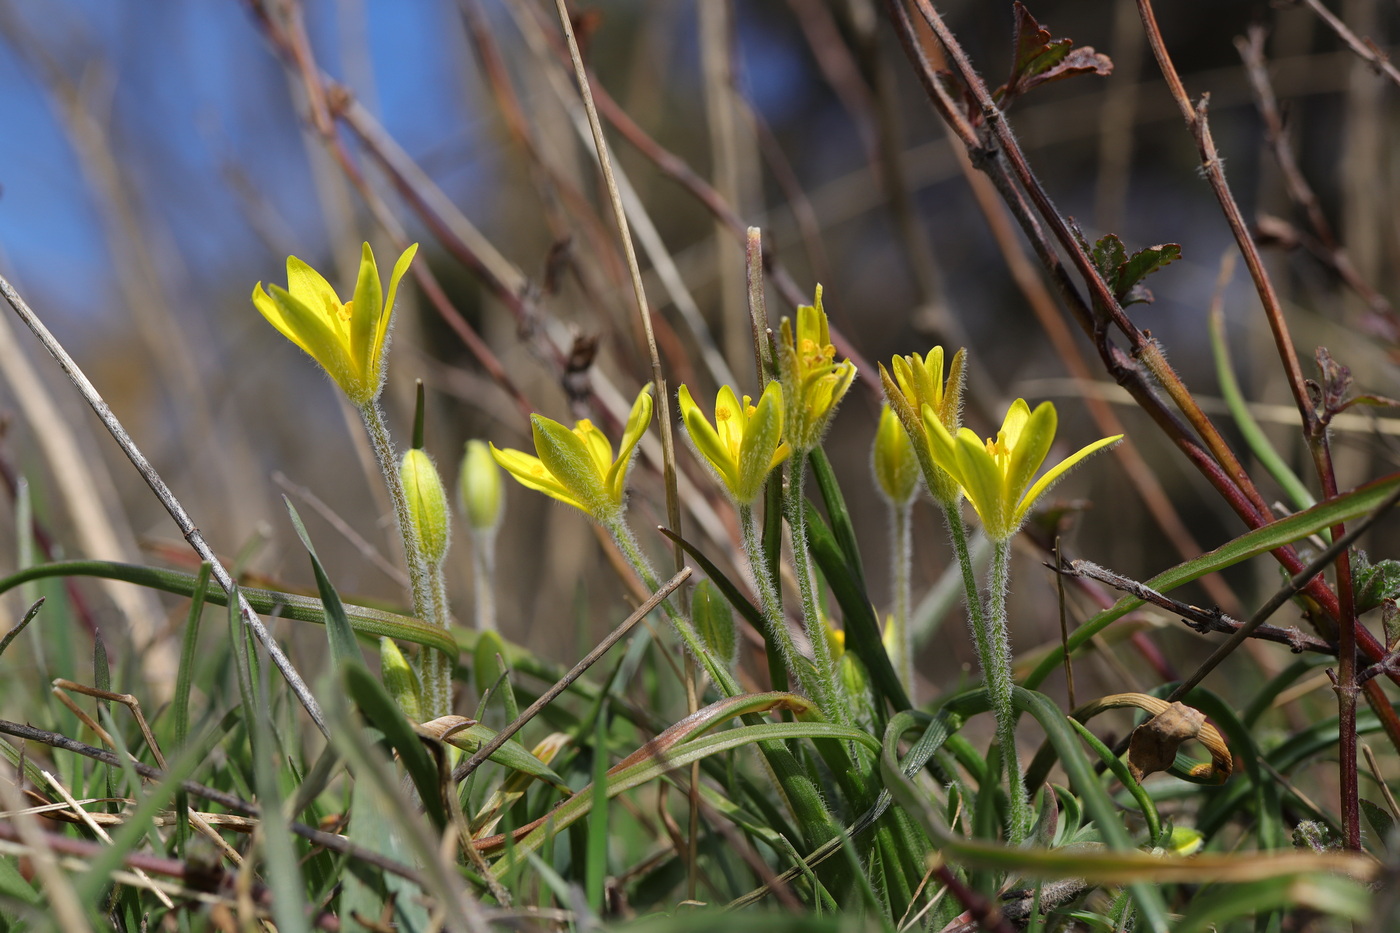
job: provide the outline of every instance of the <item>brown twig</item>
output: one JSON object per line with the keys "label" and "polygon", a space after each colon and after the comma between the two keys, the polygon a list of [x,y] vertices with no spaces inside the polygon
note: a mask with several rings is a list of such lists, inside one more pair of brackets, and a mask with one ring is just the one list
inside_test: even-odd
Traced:
{"label": "brown twig", "polygon": [[[1200,409],[1153,341],[1130,321],[1038,181],[983,81],[930,0],[912,0],[945,50],[956,74],[978,105],[978,127],[948,95],[923,50],[901,0],[886,0],[886,7],[934,107],[954,131],[976,165],[990,177],[1030,241],[1065,304],[1095,343],[1108,373],[1125,388],[1250,528],[1258,528],[1272,520],[1269,508],[1217,430]],[[1400,718],[1376,683],[1366,683],[1367,698],[1395,744],[1400,748]],[[1341,600],[1321,577],[1313,576],[1306,590],[1328,617],[1339,620],[1343,615]],[[1193,128],[1209,128],[1187,98],[1174,69],[1167,69],[1175,79],[1176,99]],[[1190,429],[1161,402],[1147,376],[1147,363],[1151,363],[1152,380],[1164,387],[1191,422]],[[1384,656],[1384,649],[1364,627],[1355,627],[1359,647],[1372,662]],[[1092,308],[1080,295],[1054,247],[1063,248],[1091,294]],[[1305,566],[1291,545],[1272,552],[1290,574],[1300,573]],[[1297,378],[1289,382],[1306,396],[1297,361],[1286,341],[1280,347]],[[1205,169],[1224,181],[1212,142],[1205,150]],[[1110,325],[1128,338],[1131,355],[1109,340]],[[1241,249],[1258,257],[1246,234]],[[1271,326],[1284,328],[1281,316],[1272,317]],[[1158,33],[1154,51],[1166,54]],[[1266,275],[1260,278],[1272,296]],[[1229,188],[1221,188],[1230,205]],[[1053,235],[1055,246],[1046,237],[1047,229]]]}
{"label": "brown twig", "polygon": [[[1179,616],[1189,627],[1200,633],[1215,632],[1234,635],[1246,624],[1235,619],[1216,608],[1203,608],[1171,598],[1135,580],[1123,576],[1087,560],[1071,560],[1059,574],[1081,576],[1100,581]],[[1250,637],[1285,645],[1295,652],[1309,651],[1335,656],[1337,648],[1334,644],[1303,632],[1295,627],[1287,629],[1258,623]]]}
{"label": "brown twig", "polygon": [[1357,36],[1349,27],[1318,0],[1302,0],[1355,54],[1370,64],[1373,70],[1389,79],[1393,83],[1400,85],[1400,69],[1396,68],[1371,39]]}
{"label": "brown twig", "polygon": [[[1364,301],[1387,337],[1393,341],[1400,337],[1400,323],[1390,302],[1363,279],[1337,238],[1316,194],[1303,174],[1288,140],[1284,122],[1264,57],[1264,45],[1268,31],[1261,25],[1251,25],[1246,37],[1237,37],[1235,43],[1245,67],[1264,126],[1266,139],[1278,165],[1290,197],[1303,211],[1313,235],[1309,237],[1295,234],[1296,242],[1306,247]],[[1264,231],[1262,218],[1258,225]]]}

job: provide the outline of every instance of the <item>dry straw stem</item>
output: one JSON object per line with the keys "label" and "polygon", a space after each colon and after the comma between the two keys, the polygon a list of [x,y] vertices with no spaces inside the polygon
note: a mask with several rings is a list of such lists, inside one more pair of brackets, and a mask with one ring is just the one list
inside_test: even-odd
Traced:
{"label": "dry straw stem", "polygon": [[[111,410],[81,369],[7,280],[0,276],[0,291],[16,313],[58,363],[167,511],[200,559],[211,564],[213,578],[230,597],[237,592],[236,584],[178,500],[132,440]],[[325,734],[326,727],[320,708],[306,684],[247,601],[238,593],[240,619],[252,631],[318,728]]]}
{"label": "dry straw stem", "polygon": [[[165,779],[164,771],[133,758],[124,763],[117,755],[59,734],[7,720],[0,720],[0,733],[71,752],[115,768],[129,767],[148,780],[159,781]],[[320,830],[292,820],[288,825],[292,832],[316,845],[367,863],[423,887],[427,884],[417,869],[357,845],[341,835]],[[180,788],[192,796],[212,802],[224,808],[250,817],[261,818],[262,812],[258,804],[247,801],[233,794],[190,780],[183,780]],[[6,781],[0,781],[0,795],[10,786]],[[8,809],[17,809],[10,803],[0,799]],[[8,828],[0,823],[0,837]]]}
{"label": "dry straw stem", "polygon": [[[107,831],[95,821],[90,813],[81,807],[64,785],[48,771],[40,771],[44,778],[48,781],[55,791],[69,806],[72,812],[76,814],[82,824],[100,839],[110,845],[113,841]],[[133,866],[134,874],[149,886],[158,899],[167,910],[174,910],[174,904],[166,893],[155,886],[145,871],[137,866]]]}
{"label": "dry straw stem", "polygon": [[7,778],[0,780],[0,806],[11,812],[9,824],[0,824],[0,832],[24,844],[37,878],[42,884],[55,919],[63,930],[73,933],[86,933],[91,930],[75,890],[64,869],[60,867],[55,853],[58,837],[50,836],[41,829],[34,815],[24,811],[18,785]]}

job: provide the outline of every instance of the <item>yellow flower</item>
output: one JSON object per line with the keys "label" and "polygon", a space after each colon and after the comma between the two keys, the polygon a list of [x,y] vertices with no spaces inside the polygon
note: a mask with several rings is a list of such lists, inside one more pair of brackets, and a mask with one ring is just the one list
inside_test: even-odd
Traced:
{"label": "yellow flower", "polygon": [[606,526],[620,520],[624,502],[626,477],[637,446],[650,423],[653,409],[650,383],[640,392],[631,410],[618,454],[614,460],[611,445],[606,436],[587,419],[580,420],[572,430],[557,422],[537,414],[531,416],[532,433],[537,456],[531,456],[521,451],[490,447],[496,462],[522,484],[583,511]]}
{"label": "yellow flower", "polygon": [[964,368],[964,351],[960,349],[953,355],[946,380],[943,375],[944,351],[942,347],[933,347],[925,358],[916,353],[906,357],[898,355],[891,360],[892,375],[881,364],[880,373],[886,397],[912,443],[932,496],[946,508],[955,504],[959,493],[957,485],[933,460],[928,434],[924,428],[922,412],[925,405],[929,406],[943,426],[950,432],[957,432],[960,423]]}
{"label": "yellow flower", "polygon": [[1091,454],[1120,440],[1122,435],[1102,439],[1089,444],[1055,466],[1032,484],[1032,480],[1046,458],[1056,432],[1057,418],[1053,403],[1043,402],[1032,412],[1024,399],[1017,399],[1008,411],[996,439],[984,441],[968,428],[961,428],[955,437],[949,433],[930,405],[923,408],[923,419],[934,461],[956,481],[977,512],[990,539],[999,543],[1009,540],[1019,528],[1035,501],[1070,469]]}
{"label": "yellow flower", "polygon": [[287,258],[287,289],[272,284],[268,293],[259,281],[251,295],[255,306],[277,330],[316,360],[357,406],[366,406],[376,399],[383,384],[388,332],[398,284],[416,253],[417,243],[406,249],[395,264],[386,299],[381,290],[381,282],[369,244],[364,244],[353,300],[343,303],[323,276],[295,256]]}
{"label": "yellow flower", "polygon": [[713,427],[693,399],[686,384],[679,387],[678,400],[683,422],[696,449],[712,468],[736,504],[749,505],[757,498],[769,473],[790,454],[789,446],[783,442],[783,396],[780,384],[773,380],[767,386],[757,406],[751,405],[751,398],[746,395],[740,400],[729,386],[720,388],[715,405],[715,423]]}
{"label": "yellow flower", "polygon": [[781,321],[778,362],[786,406],[785,421],[786,438],[792,449],[806,453],[817,446],[837,405],[855,379],[856,367],[850,360],[834,363],[835,347],[830,343],[828,319],[822,307],[822,288],[817,285],[813,306],[799,306],[795,333],[791,320],[786,317]]}

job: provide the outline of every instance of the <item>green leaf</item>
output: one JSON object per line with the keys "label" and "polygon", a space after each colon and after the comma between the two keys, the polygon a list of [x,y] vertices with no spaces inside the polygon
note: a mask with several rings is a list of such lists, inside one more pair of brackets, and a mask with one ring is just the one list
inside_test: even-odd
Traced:
{"label": "green leaf", "polygon": [[700,550],[683,537],[663,527],[659,529],[662,534],[682,548],[688,556],[695,560],[705,574],[723,594],[728,602],[752,625],[759,631],[763,631],[766,627],[760,610],[744,596],[737,586]]}
{"label": "green leaf", "polygon": [[508,674],[508,669],[502,666],[506,653],[504,641],[496,631],[488,630],[480,633],[473,654],[473,671],[479,694],[484,695],[488,690],[492,691],[492,697],[500,700],[507,721],[512,721],[519,716],[518,704]]}
{"label": "green leaf", "polygon": [[1359,798],[1360,808],[1374,832],[1377,839],[1388,852],[1391,838],[1395,830],[1395,821],[1389,810],[1365,798]]}
{"label": "green leaf", "polygon": [[1217,307],[1212,310],[1209,322],[1209,332],[1221,393],[1240,432],[1252,453],[1287,494],[1294,508],[1305,509],[1314,505],[1316,501],[1309,490],[1274,447],[1253,416],[1241,391],[1232,365],[1226,340],[1223,310]]}
{"label": "green leaf", "polygon": [[1182,257],[1180,244],[1166,243],[1140,249],[1119,267],[1115,287],[1116,295],[1125,306],[1134,303],[1148,303],[1152,301],[1151,293],[1140,287],[1140,281]]}
{"label": "green leaf", "polygon": [[1110,233],[1100,238],[1092,247],[1091,258],[1106,282],[1116,289],[1118,270],[1127,260],[1126,251],[1118,235]]}
{"label": "green leaf", "polygon": [[823,449],[819,447],[812,450],[809,455],[809,462],[830,521],[830,527],[844,555],[857,584],[862,591],[867,590],[859,549],[852,520],[833,469]]}
{"label": "green leaf", "polygon": [[1150,291],[1141,286],[1142,280],[1180,258],[1181,249],[1179,244],[1169,243],[1146,247],[1128,256],[1118,235],[1110,233],[1100,238],[1089,252],[1092,259],[1101,276],[1113,292],[1117,300],[1125,307],[1135,303],[1150,303],[1153,299]]}
{"label": "green leaf", "polygon": [[26,881],[16,865],[14,857],[0,857],[0,897],[16,900],[32,906],[37,906],[43,902],[42,896]]}
{"label": "green leaf", "polygon": [[[34,580],[68,576],[91,576],[122,581],[187,597],[193,596],[196,576],[175,571],[110,561],[62,561],[35,566],[0,579],[0,593]],[[434,648],[455,656],[459,648],[452,634],[411,617],[374,608],[353,605],[343,607],[352,626],[359,635],[369,638],[389,637]],[[292,620],[324,624],[326,611],[320,600],[308,596],[242,587],[241,592],[255,611]],[[229,598],[220,587],[207,593],[206,601],[209,605],[226,606]],[[461,637],[470,640],[475,633],[465,632]]]}
{"label": "green leaf", "polygon": [[249,717],[252,721],[254,781],[263,819],[259,821],[257,836],[262,842],[262,855],[266,865],[263,873],[272,894],[272,914],[278,930],[290,933],[311,933],[307,918],[308,909],[299,859],[293,837],[282,812],[282,800],[278,762],[279,754],[271,723],[271,707],[265,676],[258,683],[258,704]]}
{"label": "green leaf", "polygon": [[[761,742],[807,738],[855,742],[873,750],[879,747],[879,741],[865,731],[823,722],[769,722],[754,726],[744,726],[693,739],[675,746],[662,759],[646,746],[608,771],[606,794],[608,799],[707,757]],[[527,852],[535,851],[543,844],[546,833],[556,833],[587,815],[596,800],[591,784],[562,803],[547,815],[536,821],[537,827],[516,841],[516,851],[505,857],[493,867],[493,874],[500,878]]]}
{"label": "green leaf", "polygon": [[338,668],[353,664],[363,664],[363,659],[342,603],[319,560],[302,520],[288,498],[284,495],[283,500],[298,536],[309,554],[325,614],[326,626],[333,665]]}
{"label": "green leaf", "polygon": [[1015,55],[1010,79],[993,94],[1006,105],[1016,96],[1037,86],[1077,74],[1091,73],[1106,76],[1112,72],[1112,62],[1108,57],[1087,46],[1075,48],[1071,38],[1052,40],[1050,32],[1040,25],[1019,0],[1015,5]]}
{"label": "green leaf", "polygon": [[907,709],[912,705],[885,651],[878,624],[870,600],[848,563],[834,536],[810,503],[806,501],[808,541],[811,552],[842,610],[848,646],[864,664],[875,688],[897,711]]}
{"label": "green leaf", "polygon": [[725,665],[732,668],[736,661],[738,645],[732,609],[721,597],[717,586],[710,580],[702,579],[695,586],[691,596],[691,616],[697,631],[706,648],[719,657]]}
{"label": "green leaf", "polygon": [[[518,742],[512,739],[490,756],[490,760],[509,769],[523,773],[554,785],[567,791],[568,787],[565,781]],[[495,738],[497,731],[477,723],[453,732],[445,741],[468,752],[474,752]]]}
{"label": "green leaf", "polygon": [[447,813],[444,805],[437,763],[389,693],[359,661],[343,665],[340,675],[346,693],[354,702],[369,723],[379,730],[395,751],[413,783],[426,810],[439,830],[447,824]]}
{"label": "green leaf", "polygon": [[1353,569],[1354,579],[1354,601],[1358,612],[1365,612],[1379,607],[1387,600],[1393,600],[1400,596],[1400,562],[1392,559],[1385,559],[1373,565],[1368,560],[1364,551],[1358,550],[1355,554]]}
{"label": "green leaf", "polygon": [[1310,872],[1233,885],[1218,885],[1192,898],[1185,912],[1173,928],[1174,933],[1203,933],[1230,928],[1229,921],[1241,917],[1260,916],[1274,910],[1289,911],[1310,910],[1328,916],[1334,924],[1348,920],[1362,922],[1370,912],[1371,897],[1365,886],[1356,881],[1323,872]]}

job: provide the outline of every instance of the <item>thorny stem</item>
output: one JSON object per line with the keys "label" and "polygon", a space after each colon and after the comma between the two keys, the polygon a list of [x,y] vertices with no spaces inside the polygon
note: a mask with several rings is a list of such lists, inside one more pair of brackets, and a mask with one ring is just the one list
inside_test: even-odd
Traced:
{"label": "thorny stem", "polygon": [[910,580],[912,553],[911,521],[912,501],[900,504],[892,503],[890,507],[890,546],[892,614],[888,642],[893,664],[912,702],[916,703],[914,684],[915,680],[912,635],[909,624]]}
{"label": "thorny stem", "polygon": [[[1335,690],[1337,695],[1339,723],[1339,763],[1340,797],[1344,844],[1350,850],[1361,851],[1360,835],[1356,708],[1359,689],[1357,682],[1357,632],[1359,624],[1356,611],[1349,548],[1342,548],[1336,556],[1335,581],[1340,611],[1338,621],[1338,666]],[[1339,492],[1325,425],[1319,425],[1319,430],[1309,440],[1325,498],[1335,497]],[[1331,528],[1332,541],[1345,541],[1346,527],[1340,522]]]}
{"label": "thorny stem", "polygon": [[802,604],[804,629],[811,644],[816,673],[814,685],[818,692],[813,697],[830,719],[843,725],[852,725],[849,706],[838,701],[840,691],[826,626],[818,607],[810,557],[808,553],[803,491],[807,455],[805,451],[795,452],[788,458],[788,485],[784,495],[784,510],[790,533],[793,567]]}
{"label": "thorny stem", "polygon": [[752,505],[739,505],[738,510],[743,544],[765,621],[772,641],[778,646],[784,668],[796,675],[804,690],[815,700],[820,696],[820,685],[814,682],[811,671],[798,662],[798,654],[787,626],[786,619],[778,594],[776,583],[771,574],[765,558]]}
{"label": "thorny stem", "polygon": [[[448,616],[438,614],[439,607],[429,569],[424,559],[399,472],[396,453],[377,401],[372,401],[359,409],[394,507],[396,526],[402,539],[405,561],[409,575],[414,615],[424,622],[443,628],[447,628]],[[424,691],[425,713],[430,720],[450,713],[452,659],[443,657],[441,652],[426,648],[422,656],[420,675]]]}

